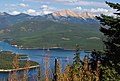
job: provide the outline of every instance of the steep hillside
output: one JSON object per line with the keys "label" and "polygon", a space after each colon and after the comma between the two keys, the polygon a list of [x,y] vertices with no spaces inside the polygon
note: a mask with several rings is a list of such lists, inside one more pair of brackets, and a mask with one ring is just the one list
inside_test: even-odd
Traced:
{"label": "steep hillside", "polygon": [[44,48],[51,47],[61,47],[65,48],[70,49],[74,48],[76,44],[79,44],[81,47],[82,48],[91,50],[92,49],[96,48],[101,49],[102,47],[101,37],[101,33],[99,31],[99,25],[97,24],[73,24],[63,23],[50,21],[46,20],[48,21],[26,21],[16,24],[11,27],[5,28],[7,29],[2,29],[0,30],[0,34],[1,38],[10,38],[14,39],[10,41],[12,45],[13,44],[18,44],[19,46],[23,46],[23,48],[41,48],[46,47]]}

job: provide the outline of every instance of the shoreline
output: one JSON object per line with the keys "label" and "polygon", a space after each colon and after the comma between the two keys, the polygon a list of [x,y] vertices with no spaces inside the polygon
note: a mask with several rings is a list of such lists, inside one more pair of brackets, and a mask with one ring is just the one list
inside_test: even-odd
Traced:
{"label": "shoreline", "polygon": [[47,49],[52,50],[76,50],[74,49],[68,49],[60,47],[52,47],[48,48],[50,47],[46,48],[22,48],[16,47],[22,50],[49,50]]}
{"label": "shoreline", "polygon": [[[49,48],[49,50],[63,50],[68,51],[66,50],[70,51],[68,50],[75,51],[77,49],[71,49],[67,48],[69,49],[65,48],[59,47],[61,48],[57,47],[59,48],[50,47],[52,48]],[[48,50],[48,48],[19,48],[22,50]],[[81,49],[80,47],[80,51],[91,52],[93,50],[89,50]],[[17,46],[17,48],[18,48],[18,47]]]}
{"label": "shoreline", "polygon": [[[75,51],[77,49],[73,48],[69,48],[59,47],[48,47],[44,48],[45,47],[41,48],[39,47],[35,48],[31,48],[27,47],[25,48],[17,45],[9,44],[12,46],[18,48],[22,50],[47,50],[49,48],[49,50],[70,50]],[[80,51],[84,51],[91,52],[92,50],[80,48]],[[0,41],[0,42],[4,42],[2,41]]]}
{"label": "shoreline", "polygon": [[[11,72],[15,70],[16,69],[7,69],[9,70],[0,69],[1,74],[3,72]],[[38,68],[41,66],[39,65],[35,65],[37,66],[30,66],[29,69]],[[17,71],[20,71],[26,69],[24,68],[21,68],[17,69]]]}

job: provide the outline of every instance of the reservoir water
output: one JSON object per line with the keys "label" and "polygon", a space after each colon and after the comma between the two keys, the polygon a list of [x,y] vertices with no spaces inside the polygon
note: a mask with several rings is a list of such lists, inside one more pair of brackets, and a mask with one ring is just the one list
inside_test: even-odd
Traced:
{"label": "reservoir water", "polygon": [[[0,42],[0,50],[3,51],[9,51],[20,54],[27,54],[31,60],[38,62],[42,67],[43,68],[41,68],[43,72],[44,72],[46,56],[48,53],[48,51],[45,49],[20,49],[10,45],[10,44],[4,42]],[[56,59],[57,57],[60,61],[62,65],[63,71],[64,69],[64,68],[67,62],[69,62],[69,64],[72,64],[74,56],[75,56],[74,53],[75,55],[75,50],[69,50],[57,49],[53,49],[49,51],[49,62],[50,61],[49,65],[51,72],[53,72],[54,64],[55,57]],[[84,56],[87,54],[88,55],[90,55],[90,52],[88,52],[86,53],[86,52],[82,50],[81,52],[80,50],[80,57],[83,61]],[[0,78],[4,76],[5,75],[7,74],[5,73],[0,73]]]}

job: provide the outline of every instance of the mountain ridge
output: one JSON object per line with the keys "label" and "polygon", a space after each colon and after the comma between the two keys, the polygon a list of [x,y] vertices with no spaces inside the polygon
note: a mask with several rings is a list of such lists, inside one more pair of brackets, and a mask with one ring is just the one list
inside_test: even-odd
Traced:
{"label": "mountain ridge", "polygon": [[88,12],[84,12],[80,13],[72,10],[60,10],[62,11],[57,11],[52,13],[52,15],[57,16],[63,16],[68,17],[68,16],[80,18],[95,18],[96,15]]}
{"label": "mountain ridge", "polygon": [[54,21],[55,22],[69,23],[80,24],[84,24],[88,23],[89,24],[93,24],[97,23],[98,25],[98,22],[95,17],[96,15],[91,13],[85,12],[80,13],[70,10],[64,10],[55,12],[45,15],[43,15],[43,18]]}
{"label": "mountain ridge", "polygon": [[87,12],[83,13],[79,13],[71,10],[65,10],[61,11],[53,12],[53,13],[41,16],[40,15],[34,16],[32,16],[28,14],[22,13],[15,15],[11,15],[5,12],[1,13],[0,14],[0,28],[7,27],[15,24],[21,22],[31,20],[38,20],[42,21],[41,20],[45,21],[50,20],[55,22],[68,23],[82,24],[91,23],[91,24],[94,23],[98,23],[95,18],[95,14],[92,14]]}

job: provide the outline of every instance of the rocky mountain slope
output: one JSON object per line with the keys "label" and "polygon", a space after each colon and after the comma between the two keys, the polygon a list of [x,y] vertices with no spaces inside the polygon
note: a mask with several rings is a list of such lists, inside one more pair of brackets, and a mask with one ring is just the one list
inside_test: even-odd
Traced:
{"label": "rocky mountain slope", "polygon": [[43,16],[43,18],[57,22],[68,23],[82,24],[87,24],[85,23],[91,24],[99,23],[98,22],[95,18],[96,15],[91,13],[86,12],[80,13],[70,10],[63,10],[61,11],[54,12],[50,14],[48,14]]}

